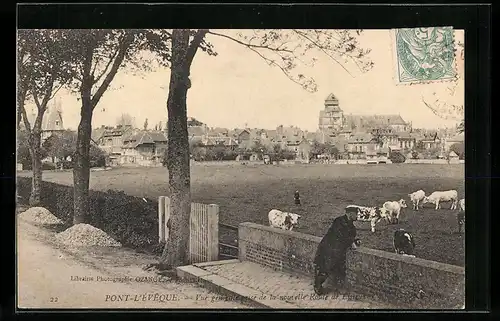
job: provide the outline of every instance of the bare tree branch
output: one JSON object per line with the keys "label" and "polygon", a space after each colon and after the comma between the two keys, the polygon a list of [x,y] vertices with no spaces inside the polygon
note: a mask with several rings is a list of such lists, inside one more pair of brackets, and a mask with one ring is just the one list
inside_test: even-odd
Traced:
{"label": "bare tree branch", "polygon": [[[105,67],[101,74],[96,78],[95,79],[93,83],[94,84],[98,83],[102,77],[106,74],[110,66],[118,54],[120,49],[120,47],[118,46],[113,53],[109,59],[108,62]],[[97,66],[97,61],[95,66]]]}
{"label": "bare tree branch", "polygon": [[60,89],[66,85],[67,84],[67,80],[66,82],[61,82],[57,88],[50,97],[49,100],[53,99]]}
{"label": "bare tree branch", "polygon": [[109,86],[118,70],[122,62],[129,47],[133,40],[133,35],[126,33],[128,34],[124,37],[119,46],[119,51],[116,57],[113,62],[112,66],[109,72],[106,76],[101,85],[96,92],[92,98],[91,102],[92,104],[92,108],[96,108],[95,107],[102,96]]}
{"label": "bare tree branch", "polygon": [[294,32],[300,36],[307,40],[313,44],[326,55],[331,59],[334,61],[344,69],[350,76],[354,78],[354,77],[345,66],[341,63],[334,57],[330,54],[321,46],[316,42],[301,32],[295,29],[293,29]]}
{"label": "bare tree branch", "polygon": [[287,70],[278,64],[273,60],[268,58],[263,55],[257,50],[251,47],[248,47],[250,50],[254,52],[262,58],[268,65],[277,67],[286,75],[288,79],[297,84],[301,86],[303,86],[305,85],[301,83],[292,77],[287,71]]}
{"label": "bare tree branch", "polygon": [[230,36],[218,33],[212,31],[208,31],[208,33],[217,36],[226,38],[231,40],[241,45],[245,46],[249,48],[258,48],[265,49],[273,51],[281,51],[291,53],[294,51],[287,49],[274,48],[266,45],[255,45],[248,43],[243,42]]}
{"label": "bare tree branch", "polygon": [[31,130],[31,125],[27,116],[27,114],[26,110],[24,106],[20,106],[21,111],[23,120],[26,129],[30,134]]}
{"label": "bare tree branch", "polygon": [[186,60],[185,62],[186,66],[190,66],[199,47],[205,36],[209,31],[208,29],[199,29],[194,36],[188,48],[186,55]]}

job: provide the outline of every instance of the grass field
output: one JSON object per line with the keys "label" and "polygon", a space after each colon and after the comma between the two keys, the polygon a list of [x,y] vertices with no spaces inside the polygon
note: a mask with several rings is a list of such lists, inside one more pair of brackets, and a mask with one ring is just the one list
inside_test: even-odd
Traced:
{"label": "grass field", "polygon": [[[405,198],[410,205],[407,194],[422,188],[427,193],[437,190],[457,189],[460,198],[464,198],[464,165],[389,164],[385,165],[317,165],[245,166],[241,165],[219,166],[193,165],[191,171],[193,202],[208,203],[217,203],[220,207],[220,222],[234,225],[248,221],[267,225],[267,213],[273,208],[297,213],[302,215],[298,232],[322,236],[327,230],[333,218],[342,214],[345,206],[352,203],[366,206],[382,205],[384,201]],[[409,208],[403,209],[399,225],[387,225],[383,222],[379,223],[377,233],[371,234],[368,222],[357,222],[358,234],[364,246],[392,252],[392,234],[395,229],[404,228],[414,233],[417,244],[415,251],[416,256],[427,259],[462,266],[464,265],[465,249],[464,234],[457,234],[456,211],[448,210],[450,204],[446,203],[441,210],[436,211],[430,203],[417,212]],[[131,195],[155,198],[162,195],[168,195],[168,177],[166,168],[121,168],[111,170],[91,173],[91,189],[100,190],[117,189]],[[63,184],[72,185],[72,172],[43,172],[44,180]],[[300,191],[302,206],[297,208],[293,202],[293,194],[296,189]],[[30,175],[29,171],[19,175]]]}

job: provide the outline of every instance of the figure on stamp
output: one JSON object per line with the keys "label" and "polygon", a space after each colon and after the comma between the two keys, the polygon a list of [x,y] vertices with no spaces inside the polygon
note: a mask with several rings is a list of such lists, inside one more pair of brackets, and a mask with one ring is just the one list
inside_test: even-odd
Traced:
{"label": "figure on stamp", "polygon": [[442,79],[450,79],[455,76],[454,63],[454,54],[453,29],[448,27],[437,27],[433,28],[407,28],[397,29],[396,34],[396,49],[399,68],[398,69],[399,82],[426,81],[434,81]]}
{"label": "figure on stamp", "polygon": [[325,281],[329,278],[333,281],[334,290],[339,290],[344,285],[346,272],[346,253],[350,247],[356,248],[361,243],[356,237],[356,229],[353,223],[357,218],[357,212],[346,211],[344,215],[335,218],[329,229],[318,246],[314,260],[315,268],[314,290],[316,294],[321,295],[326,294],[327,290],[324,286]]}

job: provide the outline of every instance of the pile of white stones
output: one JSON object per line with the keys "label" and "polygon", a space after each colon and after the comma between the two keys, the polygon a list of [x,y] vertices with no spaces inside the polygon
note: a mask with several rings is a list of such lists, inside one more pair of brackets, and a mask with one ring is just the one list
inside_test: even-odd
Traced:
{"label": "pile of white stones", "polygon": [[108,234],[101,230],[88,224],[82,224],[77,224],[55,235],[56,239],[61,243],[66,245],[75,246],[91,246],[114,247],[121,247],[121,244],[108,235]]}
{"label": "pile of white stones", "polygon": [[44,225],[58,225],[64,223],[60,219],[53,215],[50,211],[45,208],[41,207],[32,207],[19,214],[19,218],[26,221],[37,224]]}

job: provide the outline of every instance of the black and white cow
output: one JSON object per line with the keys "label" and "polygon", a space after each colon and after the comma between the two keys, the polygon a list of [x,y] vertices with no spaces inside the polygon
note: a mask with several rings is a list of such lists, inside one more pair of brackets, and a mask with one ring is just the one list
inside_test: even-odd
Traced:
{"label": "black and white cow", "polygon": [[301,216],[297,214],[286,212],[281,211],[276,209],[272,209],[268,214],[269,224],[272,227],[278,228],[291,231],[295,227],[298,225],[298,221]]}
{"label": "black and white cow", "polygon": [[370,222],[371,230],[373,232],[375,232],[375,227],[377,223],[384,219],[389,223],[389,218],[387,214],[387,210],[385,208],[360,206],[356,205],[348,205],[345,209],[346,214],[349,212],[357,214],[357,220],[364,222]]}
{"label": "black and white cow", "polygon": [[396,253],[410,256],[414,256],[413,253],[414,253],[415,243],[414,238],[411,232],[406,231],[403,229],[399,229],[394,232],[393,239],[393,246]]}

